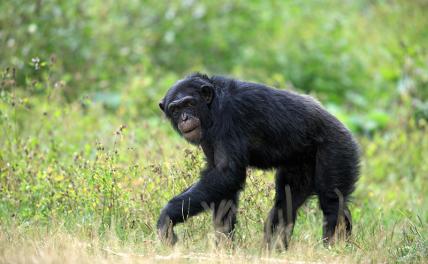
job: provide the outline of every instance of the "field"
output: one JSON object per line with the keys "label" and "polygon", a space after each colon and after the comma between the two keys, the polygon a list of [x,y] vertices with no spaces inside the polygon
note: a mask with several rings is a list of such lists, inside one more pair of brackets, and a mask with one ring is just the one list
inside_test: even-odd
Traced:
{"label": "field", "polygon": [[[90,1],[87,8],[75,1],[61,2],[40,1],[40,5],[27,1],[0,2],[0,263],[143,263],[147,262],[294,263],[428,263],[428,50],[424,44],[428,41],[426,12],[428,7],[424,1],[358,1],[342,4],[337,1],[294,3],[248,1],[248,6],[239,0],[230,5],[225,1],[212,2],[172,1],[171,6],[153,1],[130,1],[125,7],[112,2]],[[176,227],[180,242],[174,247],[166,247],[157,240],[155,226],[160,210],[169,199],[197,180],[205,161],[201,149],[187,143],[175,133],[156,105],[165,92],[183,74],[196,70],[227,74],[313,95],[352,130],[360,143],[362,152],[362,172],[350,207],[355,228],[351,238],[326,248],[321,242],[322,216],[316,199],[311,199],[300,210],[289,249],[283,252],[268,252],[263,245],[263,224],[273,203],[274,188],[273,171],[248,169],[246,187],[241,196],[236,237],[232,245],[215,246],[211,214],[204,213]],[[220,19],[214,14],[216,9],[225,12]],[[253,10],[264,10],[260,16],[254,16]],[[250,25],[247,19],[257,19],[255,25]],[[225,30],[229,30],[228,38],[221,38]]]}

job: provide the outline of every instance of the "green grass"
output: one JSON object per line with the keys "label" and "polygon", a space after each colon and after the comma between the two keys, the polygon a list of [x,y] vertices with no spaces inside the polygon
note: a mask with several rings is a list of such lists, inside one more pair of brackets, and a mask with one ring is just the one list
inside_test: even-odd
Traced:
{"label": "green grass", "polygon": [[114,262],[166,260],[167,256],[174,261],[257,262],[263,259],[267,261],[376,262],[426,262],[428,258],[428,213],[426,205],[428,201],[428,148],[427,125],[425,121],[416,122],[399,116],[386,131],[375,133],[371,138],[359,137],[363,152],[362,172],[351,207],[354,220],[354,234],[348,243],[341,242],[327,249],[322,246],[321,239],[322,215],[314,198],[301,207],[290,248],[287,252],[267,252],[262,248],[263,223],[273,202],[273,172],[248,169],[247,187],[241,196],[236,240],[231,247],[215,248],[210,214],[205,213],[176,228],[180,240],[176,248],[165,248],[156,239],[155,224],[160,210],[170,198],[195,181],[204,162],[201,150],[187,143],[175,134],[166,119],[161,116],[146,118],[120,110],[113,114],[100,104],[75,102],[67,104],[54,96],[31,96],[21,91],[2,92],[0,99],[0,143],[2,147],[0,155],[0,262],[46,262],[101,261]]}

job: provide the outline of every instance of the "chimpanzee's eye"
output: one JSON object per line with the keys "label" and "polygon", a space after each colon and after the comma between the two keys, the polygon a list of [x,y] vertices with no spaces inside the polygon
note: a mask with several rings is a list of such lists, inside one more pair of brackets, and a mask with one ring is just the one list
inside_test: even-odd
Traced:
{"label": "chimpanzee's eye", "polygon": [[186,103],[186,107],[192,107],[196,105],[196,100],[192,99],[194,100],[188,100]]}

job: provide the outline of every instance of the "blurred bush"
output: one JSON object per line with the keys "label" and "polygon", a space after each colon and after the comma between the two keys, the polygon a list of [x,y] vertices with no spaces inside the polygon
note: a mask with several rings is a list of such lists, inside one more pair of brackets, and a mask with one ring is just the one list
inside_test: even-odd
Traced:
{"label": "blurred bush", "polygon": [[87,96],[103,103],[110,109],[117,110],[125,103],[137,103],[139,114],[151,115],[164,91],[178,78],[192,71],[206,71],[212,74],[225,74],[249,80],[262,82],[282,88],[295,88],[315,95],[337,112],[348,125],[358,131],[369,133],[386,127],[397,106],[405,106],[409,113],[425,120],[428,116],[427,97],[428,53],[425,43],[428,43],[428,4],[423,0],[368,1],[264,1],[196,1],[192,0],[158,1],[151,0],[143,1],[80,1],[17,0],[0,2],[0,68],[10,71],[3,74],[2,89],[13,85],[34,93],[46,91],[39,83],[48,78],[68,102]]}

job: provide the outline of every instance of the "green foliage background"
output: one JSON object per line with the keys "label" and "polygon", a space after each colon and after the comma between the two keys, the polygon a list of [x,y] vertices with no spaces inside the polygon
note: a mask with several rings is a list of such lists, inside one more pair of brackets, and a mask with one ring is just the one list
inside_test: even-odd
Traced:
{"label": "green foliage background", "polygon": [[[422,261],[428,257],[428,213],[426,207],[428,200],[428,139],[427,135],[428,105],[428,4],[425,0],[293,1],[151,1],[88,0],[84,1],[15,0],[0,2],[0,226],[64,226],[70,231],[83,230],[101,235],[111,231],[126,243],[143,243],[147,240],[155,241],[154,223],[162,205],[175,194],[196,180],[204,161],[199,150],[187,144],[174,133],[158,109],[158,101],[176,80],[193,71],[230,75],[242,79],[265,83],[283,89],[293,89],[313,95],[358,135],[363,151],[363,170],[352,209],[356,224],[353,244],[335,251],[358,261]],[[249,252],[259,244],[253,237],[261,237],[263,221],[272,203],[273,187],[272,172],[249,170],[248,187],[242,197],[238,245]],[[321,217],[314,200],[302,209],[295,241],[316,243],[321,231]],[[179,234],[185,247],[204,249],[205,234],[211,230],[207,215],[181,227]]]}

